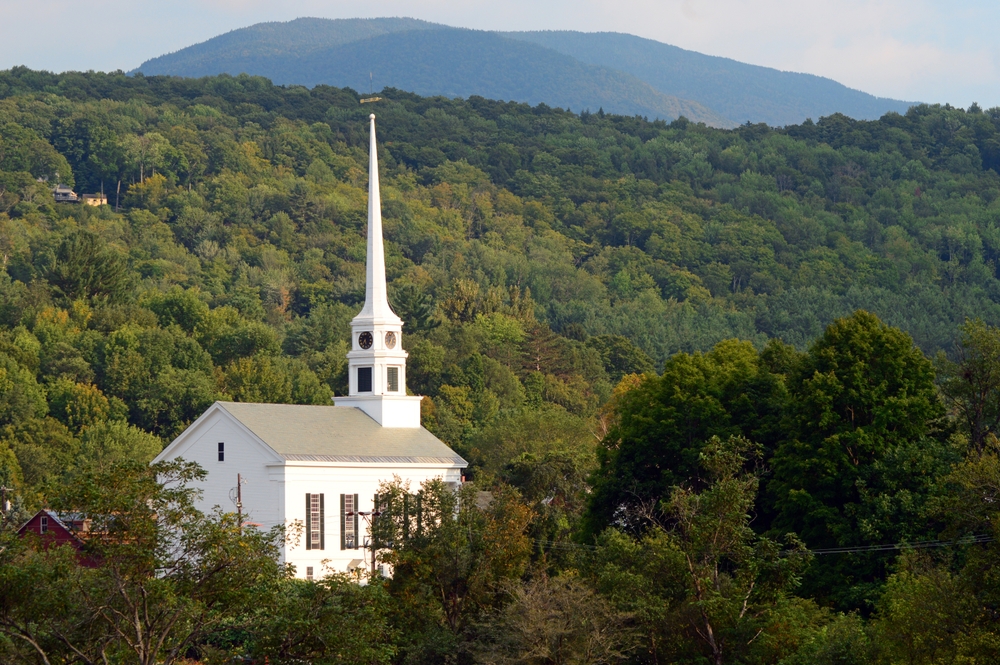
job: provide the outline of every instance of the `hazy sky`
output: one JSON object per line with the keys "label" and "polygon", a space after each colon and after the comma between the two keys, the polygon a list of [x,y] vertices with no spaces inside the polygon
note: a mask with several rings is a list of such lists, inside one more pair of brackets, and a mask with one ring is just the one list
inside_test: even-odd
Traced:
{"label": "hazy sky", "polygon": [[709,54],[724,56],[750,63],[826,76],[876,95],[914,101],[945,102],[964,107],[977,100],[983,107],[1000,106],[1000,3],[981,0],[876,0],[387,0],[354,1],[330,0],[179,0],[155,2],[147,0],[0,0],[0,70],[19,64],[56,71],[132,69],[149,58],[196,43],[226,31],[264,21],[285,21],[306,15],[330,18],[408,16],[462,27],[505,30],[562,29],[627,32]]}

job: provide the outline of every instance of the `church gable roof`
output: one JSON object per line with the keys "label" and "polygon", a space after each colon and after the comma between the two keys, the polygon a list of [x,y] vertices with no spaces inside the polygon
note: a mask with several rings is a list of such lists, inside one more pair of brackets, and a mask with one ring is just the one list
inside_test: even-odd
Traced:
{"label": "church gable roof", "polygon": [[286,461],[315,461],[373,463],[423,463],[444,464],[465,467],[468,463],[425,428],[384,428],[361,410],[353,407],[221,402],[216,402],[218,406],[238,421]]}

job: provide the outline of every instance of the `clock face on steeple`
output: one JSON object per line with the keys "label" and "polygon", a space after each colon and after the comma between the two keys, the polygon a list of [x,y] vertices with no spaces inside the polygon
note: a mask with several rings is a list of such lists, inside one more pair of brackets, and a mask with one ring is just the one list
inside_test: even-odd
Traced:
{"label": "clock face on steeple", "polygon": [[371,332],[366,331],[361,333],[358,337],[358,343],[360,347],[365,350],[370,349],[373,344],[373,337]]}
{"label": "clock face on steeple", "polygon": [[391,331],[390,331],[385,334],[385,344],[388,349],[394,349],[396,342],[396,333]]}

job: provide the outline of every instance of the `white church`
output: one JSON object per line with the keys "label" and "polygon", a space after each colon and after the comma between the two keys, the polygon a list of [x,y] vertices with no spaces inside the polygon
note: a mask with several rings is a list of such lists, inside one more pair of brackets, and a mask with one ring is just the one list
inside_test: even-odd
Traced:
{"label": "white church", "polygon": [[242,509],[246,520],[266,528],[298,522],[305,528],[297,543],[293,538],[283,547],[283,560],[295,565],[298,578],[319,578],[331,572],[347,572],[371,563],[371,552],[366,551],[367,525],[379,484],[397,476],[415,488],[427,479],[440,478],[457,486],[468,463],[420,424],[420,397],[406,395],[406,353],[402,347],[402,320],[391,310],[387,298],[374,114],[371,117],[366,293],[364,308],[352,321],[352,348],[349,352],[349,396],[334,398],[334,406],[318,406],[216,402],[161,452],[154,461],[179,459],[198,462],[207,472],[199,508],[206,511],[218,506],[233,511],[238,475],[241,479]]}

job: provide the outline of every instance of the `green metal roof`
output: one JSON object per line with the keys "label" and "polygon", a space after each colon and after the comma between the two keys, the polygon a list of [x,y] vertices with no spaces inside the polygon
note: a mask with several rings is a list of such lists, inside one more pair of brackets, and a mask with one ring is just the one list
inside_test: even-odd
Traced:
{"label": "green metal roof", "polygon": [[385,428],[356,407],[219,402],[219,406],[239,421],[287,461],[315,461],[371,463],[423,463],[444,464],[466,467],[468,463],[425,428]]}

